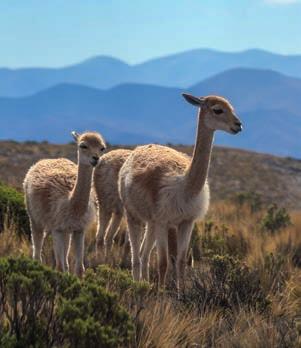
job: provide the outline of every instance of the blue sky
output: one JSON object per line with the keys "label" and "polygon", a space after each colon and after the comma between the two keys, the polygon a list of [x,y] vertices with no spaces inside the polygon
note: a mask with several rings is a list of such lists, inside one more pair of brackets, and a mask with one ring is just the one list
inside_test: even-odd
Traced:
{"label": "blue sky", "polygon": [[235,51],[250,48],[261,48],[285,54],[301,54],[301,1],[295,0],[125,0],[0,0],[0,66],[14,67],[33,66],[62,66],[77,62],[96,55],[111,55],[132,63],[140,62],[147,59],[185,50],[204,47],[228,51]]}

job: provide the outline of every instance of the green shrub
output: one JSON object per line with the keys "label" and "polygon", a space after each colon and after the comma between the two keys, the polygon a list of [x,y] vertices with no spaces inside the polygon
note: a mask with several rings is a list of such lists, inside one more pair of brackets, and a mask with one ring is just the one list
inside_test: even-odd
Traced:
{"label": "green shrub", "polygon": [[211,257],[217,255],[230,255],[234,256],[238,258],[243,258],[246,254],[248,250],[249,246],[247,242],[241,233],[232,233],[229,229],[225,224],[220,225],[220,226],[211,221],[206,221],[203,233],[201,233],[199,243],[202,254],[207,257]]}
{"label": "green shrub", "polygon": [[122,347],[126,346],[130,339],[133,328],[130,322],[128,313],[118,303],[117,296],[110,293],[92,281],[84,281],[80,288],[70,296],[63,298],[58,309],[59,313],[59,317],[62,322],[64,340],[68,342],[71,347]]}
{"label": "green shrub", "polygon": [[0,347],[55,347],[59,346],[70,347],[125,347],[129,346],[133,330],[132,320],[126,310],[118,303],[117,296],[109,292],[99,285],[95,274],[80,282],[77,278],[65,273],[56,272],[34,261],[22,257],[17,259],[9,258],[0,259]]}
{"label": "green shrub", "polygon": [[269,302],[261,284],[259,275],[257,269],[251,269],[243,262],[228,255],[216,255],[209,259],[207,270],[202,272],[196,271],[191,274],[190,286],[186,291],[184,295],[184,301],[194,307],[195,305],[202,312],[209,308],[215,308],[227,310],[229,309],[233,310],[242,307],[262,311],[266,310],[269,305]]}
{"label": "green shrub", "polygon": [[25,235],[30,236],[30,228],[29,221],[26,210],[24,202],[24,198],[23,194],[8,186],[0,182],[0,232],[4,230],[5,224],[12,225],[16,228],[17,232],[21,235]]}
{"label": "green shrub", "polygon": [[277,204],[273,204],[268,207],[268,208],[266,213],[262,219],[261,222],[261,227],[265,230],[269,232],[274,233],[278,231],[291,225],[291,221],[290,216],[287,212],[285,208],[278,208]]}
{"label": "green shrub", "polygon": [[260,195],[254,192],[239,192],[232,199],[234,203],[240,207],[247,205],[250,207],[252,213],[254,213],[262,209],[262,203],[263,205],[262,199]]}
{"label": "green shrub", "polygon": [[123,297],[126,293],[126,297],[134,297],[135,299],[141,296],[145,296],[151,290],[149,282],[138,282],[134,281],[130,272],[126,270],[117,269],[113,269],[106,265],[99,265],[95,271],[88,270],[86,274],[86,279],[97,282],[97,284],[117,294],[119,298]]}

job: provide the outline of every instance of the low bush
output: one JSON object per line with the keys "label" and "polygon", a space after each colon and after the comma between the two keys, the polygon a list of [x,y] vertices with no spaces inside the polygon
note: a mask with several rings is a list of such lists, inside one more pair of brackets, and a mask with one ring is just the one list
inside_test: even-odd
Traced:
{"label": "low bush", "polygon": [[0,259],[0,347],[55,347],[59,346],[70,347],[129,347],[133,331],[132,320],[126,310],[120,305],[116,294],[112,294],[100,285],[99,275],[89,276],[81,282],[77,278],[65,273],[59,273],[24,257],[16,259],[8,258]]}
{"label": "low bush", "polygon": [[217,308],[226,310],[231,309],[233,310],[242,307],[249,309],[253,309],[261,312],[267,309],[269,305],[269,301],[261,285],[259,274],[256,269],[251,269],[243,262],[229,255],[216,255],[208,260],[208,264],[203,272],[196,271],[191,274],[189,287],[184,294],[184,301],[194,306],[197,306],[202,313],[206,309]]}
{"label": "low bush", "polygon": [[24,198],[23,194],[12,188],[0,182],[0,232],[7,226],[14,226],[14,227],[18,234],[23,235],[30,236],[30,228],[29,221],[26,210],[24,202]]}
{"label": "low bush", "polygon": [[232,199],[233,202],[240,207],[247,205],[250,207],[252,213],[254,213],[261,210],[263,205],[262,198],[260,195],[254,192],[238,192]]}
{"label": "low bush", "polygon": [[290,216],[286,210],[285,208],[278,208],[277,204],[273,204],[268,207],[268,208],[266,213],[262,219],[261,222],[261,228],[271,233],[274,233],[291,225],[291,221]]}
{"label": "low bush", "polygon": [[243,235],[238,231],[234,233],[224,224],[218,225],[211,221],[207,221],[205,224],[203,233],[200,233],[199,242],[200,253],[207,257],[210,257],[218,255],[231,255],[238,258],[243,258],[246,254],[249,249],[249,245]]}

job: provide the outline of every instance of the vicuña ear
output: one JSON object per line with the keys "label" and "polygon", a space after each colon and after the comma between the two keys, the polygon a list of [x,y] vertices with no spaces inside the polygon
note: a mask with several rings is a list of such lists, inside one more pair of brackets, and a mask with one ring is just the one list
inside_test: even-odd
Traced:
{"label": "vicu\u00f1a ear", "polygon": [[196,97],[192,95],[186,93],[182,93],[183,96],[187,102],[195,106],[203,106],[205,101],[205,99],[204,98]]}
{"label": "vicu\u00f1a ear", "polygon": [[77,142],[80,136],[80,134],[74,131],[72,131],[71,134],[76,142]]}

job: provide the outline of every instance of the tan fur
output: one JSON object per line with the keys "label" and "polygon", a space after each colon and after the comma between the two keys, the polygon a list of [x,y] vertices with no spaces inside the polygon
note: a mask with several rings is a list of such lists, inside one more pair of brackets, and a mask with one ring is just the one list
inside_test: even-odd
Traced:
{"label": "tan fur", "polygon": [[[184,154],[182,154],[170,148],[163,148],[162,146],[154,145],[148,145],[145,147],[140,147],[135,153],[133,160],[135,163],[135,167],[132,173],[132,179],[146,191],[152,198],[153,202],[157,201],[157,196],[160,189],[162,176],[169,176],[182,175],[187,168],[190,162],[189,158]],[[147,159],[147,164],[143,159],[145,155]],[[160,166],[156,163],[160,162]]]}
{"label": "tan fur", "polygon": [[33,247],[33,258],[41,260],[41,250],[45,233],[52,233],[56,258],[56,268],[64,270],[68,270],[68,256],[70,239],[70,235],[73,234],[77,258],[76,263],[76,273],[81,275],[83,271],[82,259],[83,255],[83,238],[84,231],[96,218],[95,204],[96,204],[95,194],[91,191],[91,187],[93,168],[89,161],[93,157],[99,157],[105,144],[101,136],[96,133],[89,132],[77,137],[78,144],[84,143],[88,148],[83,150],[79,146],[78,153],[78,165],[64,158],[56,159],[49,159],[41,160],[31,167],[26,175],[24,182],[25,199],[27,209],[31,224]]}
{"label": "tan fur", "polygon": [[121,219],[123,215],[123,205],[120,199],[118,189],[118,177],[120,169],[125,161],[131,153],[131,150],[121,149],[117,149],[109,152],[102,157],[100,162],[94,173],[94,184],[99,206],[99,218],[96,239],[96,245],[98,246],[104,242],[106,249],[110,247],[120,224]]}
{"label": "tan fur", "polygon": [[[137,279],[141,278],[148,279],[148,270],[149,254],[156,242],[158,254],[159,284],[164,287],[168,260],[168,244],[170,244],[170,254],[177,256],[177,269],[178,289],[182,282],[185,266],[185,261],[194,221],[203,218],[208,209],[209,203],[209,190],[207,179],[214,129],[221,129],[231,133],[242,129],[230,103],[220,96],[210,96],[205,98],[192,98],[192,104],[199,103],[203,106],[199,114],[199,121],[195,147],[192,161],[188,156],[165,146],[157,145],[140,146],[135,149],[125,162],[120,171],[119,180],[119,187],[121,198],[124,204],[128,221],[132,253],[133,277]],[[144,223],[147,227],[141,248],[139,243],[143,230]],[[211,108],[223,108],[222,114],[217,116]],[[177,241],[168,243],[168,237],[176,236]]]}

